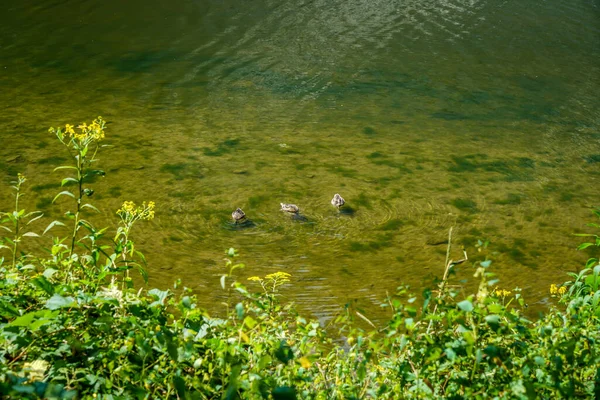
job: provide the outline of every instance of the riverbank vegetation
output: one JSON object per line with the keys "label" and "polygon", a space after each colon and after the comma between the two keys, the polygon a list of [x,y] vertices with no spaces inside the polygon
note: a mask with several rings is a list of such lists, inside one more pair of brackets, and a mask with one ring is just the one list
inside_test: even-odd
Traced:
{"label": "riverbank vegetation", "polygon": [[[492,261],[483,256],[479,259],[446,260],[446,274],[434,288],[415,295],[405,286],[381,303],[389,313],[389,322],[377,327],[363,313],[347,308],[327,327],[297,314],[292,305],[279,300],[287,285],[294,285],[294,276],[281,271],[261,277],[246,270],[234,248],[228,250],[220,285],[225,300],[222,315],[214,316],[197,306],[193,294],[178,281],[169,291],[134,287],[131,271],[137,271],[146,280],[144,255],[134,245],[135,225],[154,218],[155,204],[149,199],[139,205],[127,200],[115,214],[115,228],[95,227],[92,216],[99,211],[91,202],[93,177],[104,176],[96,158],[105,137],[105,122],[100,116],[90,124],[49,129],[70,154],[72,163],[54,169],[65,174],[55,201],[73,204],[63,220],[47,221],[36,231],[44,219],[40,212],[22,210],[19,199],[26,194],[27,178],[19,174],[13,183],[14,209],[0,213],[0,393],[4,398],[201,399],[363,399],[434,398],[467,399],[600,398],[600,265],[594,257],[578,272],[548,288],[556,303],[542,316],[532,320],[524,314],[525,302],[518,289],[507,287],[492,271]],[[472,293],[447,283],[459,262],[462,268],[471,268],[478,285]],[[37,237],[45,248],[24,251],[24,241]],[[600,247],[600,237],[587,234],[592,240],[581,245],[579,249]],[[52,237],[56,226],[66,226],[70,234],[65,237]]]}

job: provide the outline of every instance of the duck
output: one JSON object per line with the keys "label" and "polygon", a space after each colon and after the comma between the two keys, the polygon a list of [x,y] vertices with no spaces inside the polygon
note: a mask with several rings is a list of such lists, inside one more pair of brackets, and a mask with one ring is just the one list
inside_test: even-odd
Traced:
{"label": "duck", "polygon": [[331,201],[331,204],[339,209],[341,207],[345,204],[345,200],[338,194],[336,193]]}
{"label": "duck", "polygon": [[232,217],[236,224],[237,223],[246,218],[246,214],[244,212],[241,208],[237,208],[236,210],[232,212]]}
{"label": "duck", "polygon": [[281,210],[286,212],[293,213],[295,214],[299,212],[299,208],[298,206],[294,204],[290,204],[280,203],[281,207]]}

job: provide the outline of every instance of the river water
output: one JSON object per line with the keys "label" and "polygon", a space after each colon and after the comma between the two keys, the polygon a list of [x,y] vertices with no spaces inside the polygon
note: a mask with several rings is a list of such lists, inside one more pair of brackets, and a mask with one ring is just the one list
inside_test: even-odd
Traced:
{"label": "river water", "polygon": [[[419,291],[443,274],[448,230],[453,227],[451,258],[462,258],[462,246],[473,259],[483,256],[475,250],[478,238],[491,241],[487,253],[503,288],[521,287],[531,304],[547,305],[549,284],[563,281],[567,272],[577,270],[589,254],[574,251],[580,240],[572,233],[586,231],[585,223],[593,220],[590,208],[597,205],[600,163],[600,4],[591,0],[439,0],[189,1],[9,1],[0,16],[0,167],[2,209],[10,208],[9,182],[19,171],[28,175],[27,207],[43,210],[50,222],[68,209],[66,199],[51,205],[62,175],[52,169],[67,161],[67,153],[47,131],[48,127],[88,121],[101,114],[109,122],[99,164],[108,174],[90,186],[97,190],[92,199],[103,214],[88,217],[99,226],[116,226],[116,211],[124,200],[157,202],[156,219],[136,226],[132,236],[149,261],[150,285],[166,288],[178,277],[212,310],[222,297],[218,278],[224,271],[225,249],[238,248],[246,268],[238,273],[240,279],[280,271],[291,273],[293,282],[284,288],[284,296],[325,321],[351,301],[373,318],[378,318],[377,305],[402,282]],[[241,206],[252,222],[242,226],[231,223],[231,211]],[[294,219],[279,210],[280,202],[298,204],[302,216]],[[471,264],[464,263],[452,282],[473,281]],[[346,198],[347,208],[339,213],[329,202],[336,192]]]}

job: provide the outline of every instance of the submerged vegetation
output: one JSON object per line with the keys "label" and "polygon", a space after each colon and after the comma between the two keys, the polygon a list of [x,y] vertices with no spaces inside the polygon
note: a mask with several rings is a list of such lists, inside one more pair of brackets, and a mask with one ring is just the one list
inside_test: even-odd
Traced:
{"label": "submerged vegetation", "polygon": [[[382,303],[391,318],[379,327],[362,314],[348,307],[327,327],[298,315],[292,305],[279,300],[287,285],[293,284],[293,276],[284,272],[242,279],[239,275],[244,268],[235,249],[229,249],[221,281],[224,303],[223,314],[216,318],[197,306],[192,292],[176,281],[172,290],[135,288],[129,273],[134,268],[146,277],[144,255],[135,249],[132,231],[136,223],[154,218],[155,205],[151,200],[138,205],[126,200],[118,211],[113,235],[108,228],[97,228],[90,219],[98,209],[86,200],[94,193],[88,185],[105,172],[96,168],[98,151],[105,136],[103,119],[99,117],[89,125],[51,129],[70,154],[72,163],[55,168],[69,173],[60,183],[65,189],[56,195],[54,202],[70,196],[73,206],[62,221],[51,221],[40,235],[29,229],[43,220],[41,213],[22,210],[18,200],[25,194],[26,178],[19,174],[12,187],[15,198],[14,210],[1,213],[0,272],[0,393],[3,398],[88,398],[273,399],[446,398],[453,399],[484,398],[528,399],[539,398],[600,398],[600,266],[597,258],[591,258],[578,274],[571,274],[568,281],[550,286],[549,293],[558,303],[534,321],[524,315],[525,302],[518,288],[502,287],[491,269],[491,261],[484,257],[473,260],[446,261],[446,273],[435,290],[424,290],[421,296],[415,296],[403,286]],[[447,282],[456,265],[470,262],[479,285],[471,295]],[[46,251],[23,251],[22,240],[41,236]],[[65,237],[47,238],[57,226],[66,226],[70,233]],[[600,236],[587,234],[593,239],[579,248],[600,247]],[[454,206],[474,208],[471,199],[457,199]],[[488,244],[479,242],[482,251]]]}

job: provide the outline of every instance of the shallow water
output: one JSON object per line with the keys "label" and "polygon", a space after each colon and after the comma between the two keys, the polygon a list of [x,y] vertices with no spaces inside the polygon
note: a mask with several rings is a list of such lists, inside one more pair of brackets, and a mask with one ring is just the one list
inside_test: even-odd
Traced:
{"label": "shallow water", "polygon": [[[31,190],[26,200],[53,219],[66,210],[66,204],[50,205],[62,175],[51,170],[68,158],[47,127],[88,121],[101,114],[108,122],[106,145],[98,157],[108,176],[94,183],[95,203],[104,213],[92,219],[100,226],[116,224],[114,212],[124,200],[154,200],[158,207],[156,220],[135,227],[134,238],[149,260],[150,284],[166,288],[178,277],[210,308],[223,296],[218,284],[226,248],[237,247],[246,266],[240,278],[283,270],[292,274],[292,284],[285,289],[286,296],[325,320],[353,301],[377,318],[376,305],[402,281],[419,290],[443,273],[448,228],[453,227],[453,258],[460,258],[462,245],[474,257],[476,239],[490,239],[492,256],[503,287],[521,287],[532,304],[546,304],[548,284],[562,281],[567,271],[576,271],[588,255],[574,250],[580,240],[571,233],[585,231],[585,223],[593,219],[589,208],[597,204],[600,157],[600,8],[596,1],[432,1],[228,1],[108,2],[36,1],[13,2],[0,16],[0,177],[4,184],[0,204],[4,210],[10,206],[8,183],[19,171],[28,175]],[[302,219],[293,219],[278,210],[280,201],[299,204]],[[242,207],[253,224],[236,227],[229,216],[235,207]],[[347,211],[340,213],[328,203],[335,192],[347,199]],[[470,266],[461,266],[458,277],[473,280]]]}

